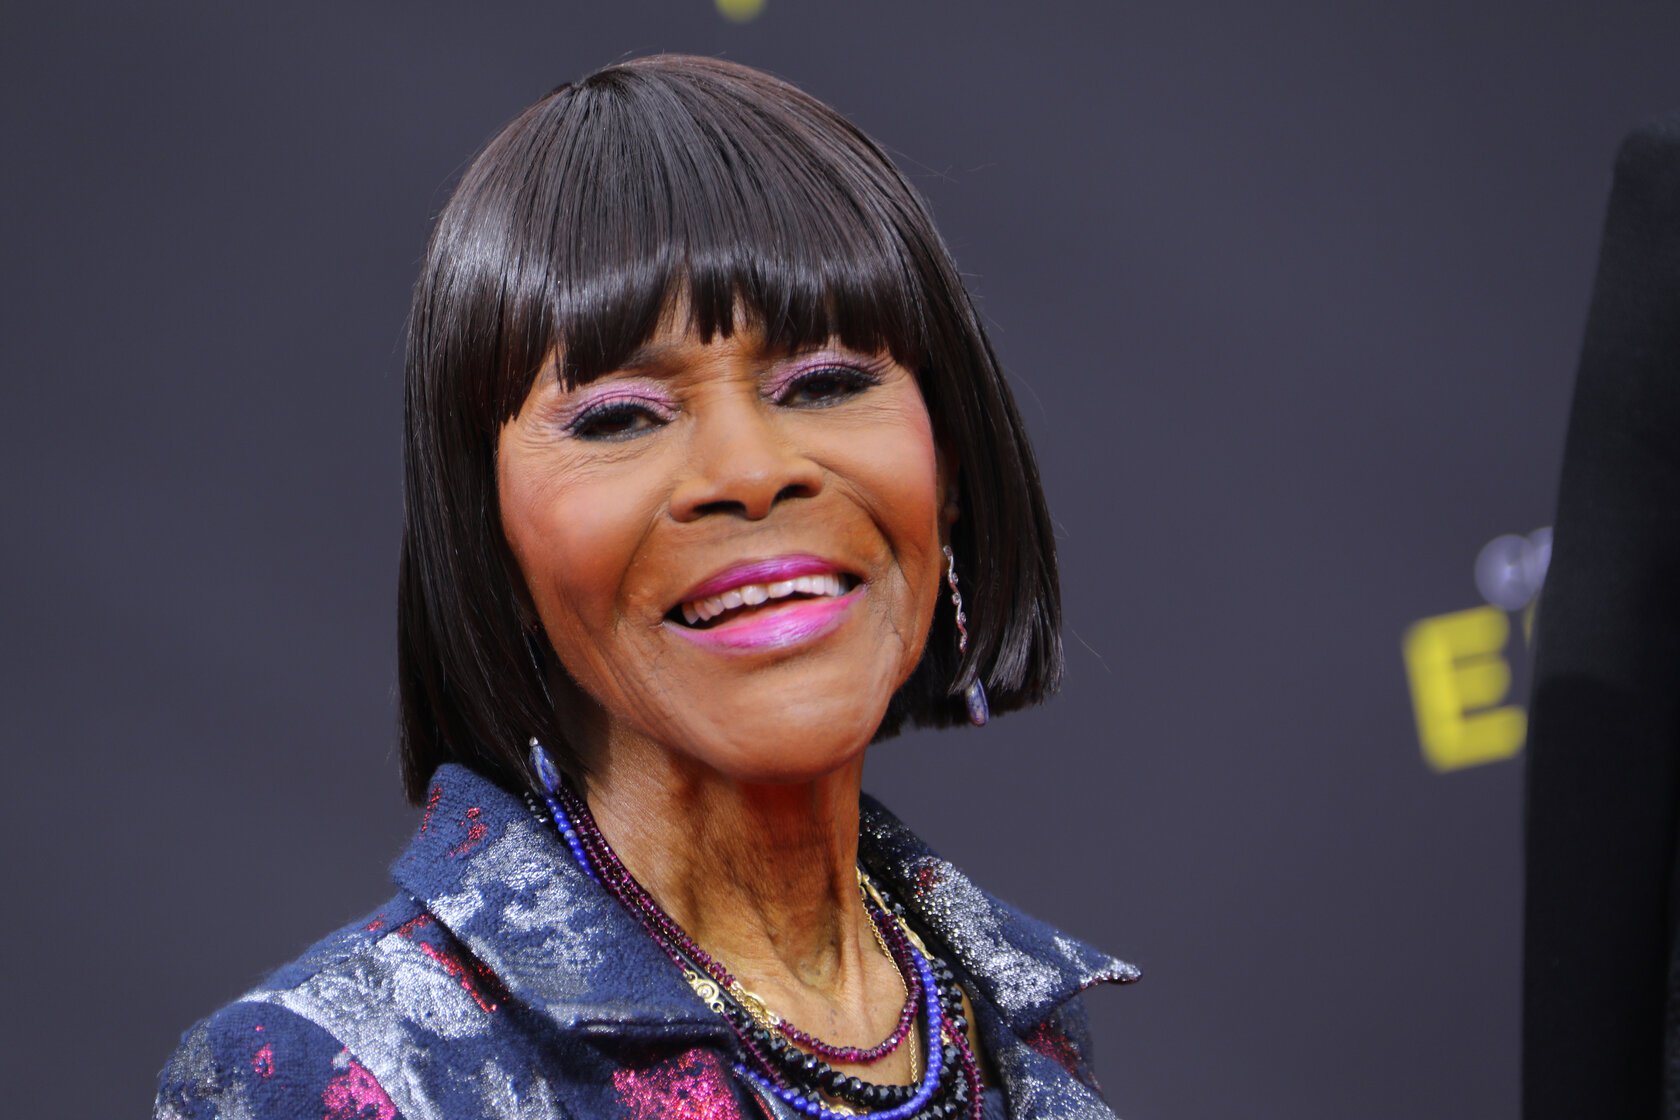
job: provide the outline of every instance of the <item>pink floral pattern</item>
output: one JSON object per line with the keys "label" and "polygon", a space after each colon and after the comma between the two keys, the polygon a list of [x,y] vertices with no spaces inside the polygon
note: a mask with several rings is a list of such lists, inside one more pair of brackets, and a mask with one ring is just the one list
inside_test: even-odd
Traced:
{"label": "pink floral pattern", "polygon": [[397,1113],[396,1107],[369,1071],[353,1058],[349,1058],[346,1071],[329,1080],[322,1094],[323,1120],[394,1120]]}
{"label": "pink floral pattern", "polygon": [[618,1069],[612,1076],[614,1086],[630,1120],[740,1120],[742,1113],[730,1084],[730,1076],[713,1050],[692,1049],[673,1059],[650,1067]]}

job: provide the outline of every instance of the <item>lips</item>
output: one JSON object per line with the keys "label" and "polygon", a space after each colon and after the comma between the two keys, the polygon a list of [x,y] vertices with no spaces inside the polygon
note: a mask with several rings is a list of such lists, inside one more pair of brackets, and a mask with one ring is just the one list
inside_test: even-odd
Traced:
{"label": "lips", "polygon": [[847,574],[841,566],[832,561],[808,554],[790,554],[782,556],[745,562],[731,566],[714,574],[688,590],[680,599],[679,604],[717,595],[732,589],[754,583],[765,583],[812,575]]}
{"label": "lips", "polygon": [[732,566],[695,586],[667,615],[667,620],[690,635],[741,629],[740,638],[751,639],[748,629],[767,637],[773,633],[792,638],[792,631],[807,629],[797,624],[801,618],[826,617],[838,613],[825,606],[849,605],[852,592],[860,587],[860,580],[828,560],[808,555],[790,555]]}
{"label": "lips", "polygon": [[678,607],[683,619],[689,626],[719,624],[730,616],[764,604],[789,599],[836,598],[848,591],[853,582],[846,576],[835,574],[803,575],[783,580],[742,584],[715,595],[686,601]]}

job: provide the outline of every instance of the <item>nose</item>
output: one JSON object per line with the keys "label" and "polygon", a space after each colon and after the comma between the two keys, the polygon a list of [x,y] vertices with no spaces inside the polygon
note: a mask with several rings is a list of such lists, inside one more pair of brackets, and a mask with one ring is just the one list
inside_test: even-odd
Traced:
{"label": "nose", "polygon": [[670,515],[679,522],[689,522],[711,513],[722,513],[760,521],[783,499],[816,496],[822,488],[822,469],[789,439],[761,402],[744,400],[718,404],[693,419],[689,473],[672,489]]}

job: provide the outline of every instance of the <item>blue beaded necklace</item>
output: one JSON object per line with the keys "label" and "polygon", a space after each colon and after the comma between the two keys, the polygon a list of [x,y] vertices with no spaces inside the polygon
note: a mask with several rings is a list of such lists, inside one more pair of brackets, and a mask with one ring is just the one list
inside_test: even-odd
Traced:
{"label": "blue beaded necklace", "polygon": [[[861,1114],[837,1112],[826,1107],[816,1098],[786,1086],[774,1084],[762,1075],[739,1062],[734,1065],[735,1072],[766,1092],[773,1093],[793,1107],[818,1120],[842,1120],[849,1116],[863,1115],[878,1120],[905,1120],[921,1110],[932,1098],[939,1087],[943,1070],[943,1048],[930,1042],[927,1067],[916,1091],[908,1101],[888,1109]],[[926,992],[925,1021],[927,1036],[931,1041],[943,1038],[945,1023],[936,983],[925,959],[919,953],[914,959]]]}
{"label": "blue beaded necklace", "polygon": [[[733,1066],[735,1073],[760,1093],[773,1095],[814,1120],[910,1120],[933,1102],[946,1079],[948,1046],[959,1065],[945,1100],[934,1105],[931,1115],[953,1118],[965,1112],[974,1120],[981,1118],[980,1077],[960,1016],[953,1022],[946,1014],[930,957],[903,923],[902,913],[882,912],[896,922],[921,986],[928,1057],[926,1068],[908,1098],[888,1107],[863,1111],[830,1108],[823,1103],[818,1089],[790,1086],[753,1037],[750,1017],[743,1008],[735,1015],[725,998],[728,990],[703,977],[711,960],[632,878],[589,819],[587,806],[566,786],[546,749],[534,737],[530,742],[530,756],[551,821],[580,867],[595,881],[606,887],[639,921],[713,1009],[725,1014],[746,1052],[762,1069],[737,1061]],[[812,1072],[858,1086],[857,1078],[845,1078],[813,1056],[807,1059]],[[884,1092],[900,1094],[905,1090],[871,1086],[863,1089],[879,1098]],[[883,902],[879,890],[870,882],[867,889]],[[950,973],[941,966],[941,975],[950,982]],[[953,982],[951,998],[959,998]]]}

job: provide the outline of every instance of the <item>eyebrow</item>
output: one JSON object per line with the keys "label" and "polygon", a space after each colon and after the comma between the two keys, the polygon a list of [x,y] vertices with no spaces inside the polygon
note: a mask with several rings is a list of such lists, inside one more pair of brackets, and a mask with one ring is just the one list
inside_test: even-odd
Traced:
{"label": "eyebrow", "polygon": [[686,347],[686,342],[649,342],[638,346],[621,362],[616,364],[612,372],[655,372],[669,365],[671,357]]}
{"label": "eyebrow", "polygon": [[[676,341],[646,342],[632,350],[623,360],[613,365],[610,369],[601,371],[601,375],[630,374],[658,377],[668,377],[673,371],[674,360],[686,351],[697,345],[690,336]],[[754,348],[754,357],[761,360],[780,361],[795,359],[803,355],[831,350],[855,353],[832,337],[821,344],[784,350],[760,344]]]}
{"label": "eyebrow", "polygon": [[[610,372],[629,372],[658,374],[669,367],[674,357],[696,345],[690,338],[677,341],[647,342],[631,351],[624,360],[616,364]],[[753,349],[753,357],[760,359],[780,360],[795,357],[800,354],[830,348],[830,344],[783,351],[760,344]]]}

